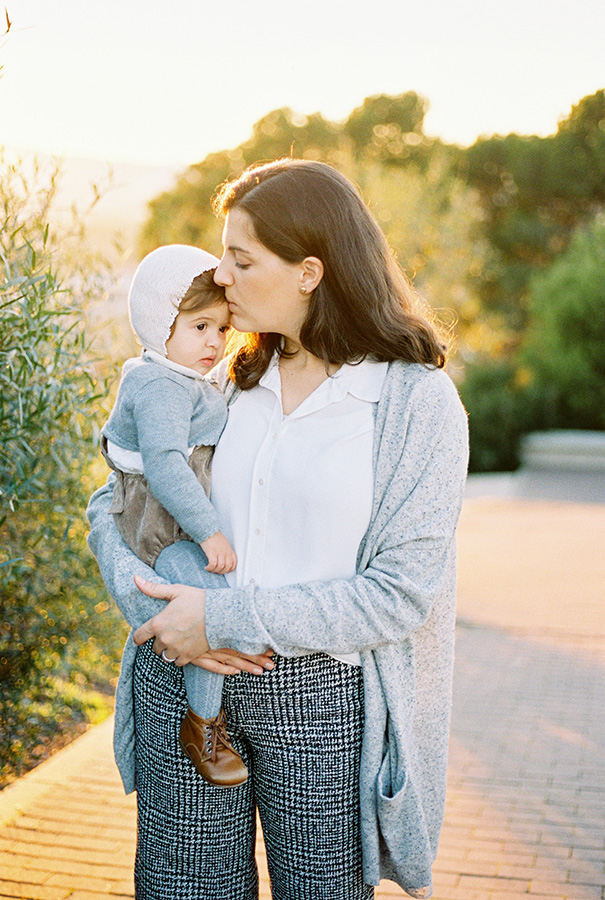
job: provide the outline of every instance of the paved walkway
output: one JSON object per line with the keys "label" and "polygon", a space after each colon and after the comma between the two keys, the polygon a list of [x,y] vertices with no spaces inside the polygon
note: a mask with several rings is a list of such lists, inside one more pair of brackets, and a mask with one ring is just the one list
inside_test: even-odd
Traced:
{"label": "paved walkway", "polygon": [[[528,896],[540,900],[602,900],[605,896],[605,518],[605,506],[521,501],[495,497],[466,500],[460,530],[459,620],[447,813],[435,873],[435,900],[516,900]],[[0,794],[0,897],[34,900],[120,900],[133,897],[132,872],[135,819],[134,800],[123,796],[111,757],[109,721],[92,730]],[[394,884],[385,881],[376,892],[377,900],[405,896]],[[263,900],[270,900],[269,886],[259,845]]]}

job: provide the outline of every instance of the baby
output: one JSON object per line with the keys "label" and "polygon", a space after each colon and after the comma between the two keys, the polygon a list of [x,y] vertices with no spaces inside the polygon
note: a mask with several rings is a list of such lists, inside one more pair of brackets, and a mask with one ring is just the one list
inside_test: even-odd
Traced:
{"label": "baby", "polygon": [[[223,289],[213,282],[213,272],[220,260],[200,249],[182,245],[169,245],[157,249],[144,258],[134,276],[128,297],[131,326],[144,349],[141,357],[125,362],[114,409],[102,430],[102,449],[107,462],[117,473],[111,510],[122,537],[139,557],[169,581],[210,588],[227,587],[223,574],[234,570],[237,563],[236,555],[221,531],[217,515],[208,498],[212,451],[227,421],[227,407],[221,392],[202,377],[223,358],[229,324],[229,312]],[[183,670],[189,708],[180,729],[179,743],[206,782],[228,788],[245,782],[248,774],[245,764],[228,739],[221,705],[223,677],[188,663]],[[163,652],[163,660],[172,662]]]}

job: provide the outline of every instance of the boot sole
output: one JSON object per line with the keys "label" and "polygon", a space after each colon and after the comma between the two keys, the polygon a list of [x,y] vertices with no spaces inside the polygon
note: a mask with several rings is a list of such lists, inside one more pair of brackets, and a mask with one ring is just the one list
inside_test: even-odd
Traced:
{"label": "boot sole", "polygon": [[243,784],[245,784],[248,779],[248,774],[242,780],[232,784],[222,784],[211,781],[204,775],[200,772],[181,739],[179,737],[179,744],[184,754],[193,764],[196,771],[205,782],[211,786],[223,789],[229,789],[241,786]]}

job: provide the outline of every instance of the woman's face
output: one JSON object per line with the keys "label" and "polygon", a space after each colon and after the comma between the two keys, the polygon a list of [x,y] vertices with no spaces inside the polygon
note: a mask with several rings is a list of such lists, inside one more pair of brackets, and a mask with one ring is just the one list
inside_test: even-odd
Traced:
{"label": "woman's face", "polygon": [[252,220],[245,211],[234,208],[227,214],[223,235],[224,253],[213,277],[217,284],[224,286],[231,317],[231,325],[239,331],[260,333],[269,332],[280,334],[293,342],[298,342],[300,329],[307,315],[309,293],[302,293],[301,288],[307,287],[305,263],[288,263],[261,244],[256,237]]}

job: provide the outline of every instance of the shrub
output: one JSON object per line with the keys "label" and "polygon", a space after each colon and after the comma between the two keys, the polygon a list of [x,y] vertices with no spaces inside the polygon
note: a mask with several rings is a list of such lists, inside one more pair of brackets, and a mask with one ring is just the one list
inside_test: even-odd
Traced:
{"label": "shrub", "polygon": [[44,750],[40,746],[51,742],[69,719],[82,719],[99,705],[84,690],[87,684],[106,680],[116,672],[118,617],[110,615],[95,564],[86,547],[83,513],[91,488],[90,465],[97,455],[95,422],[105,390],[88,361],[82,312],[93,290],[99,290],[99,272],[84,273],[59,246],[47,223],[58,172],[23,174],[23,168],[5,165],[0,183],[0,259],[3,277],[0,282],[0,745],[1,779],[8,779]]}
{"label": "shrub", "polygon": [[514,361],[489,360],[483,359],[468,367],[463,381],[458,387],[469,418],[470,461],[469,472],[491,472],[510,471],[518,468],[520,438],[526,432],[554,427],[553,408],[553,399],[548,387],[534,380],[530,371],[521,367]]}
{"label": "shrub", "polygon": [[533,278],[530,284],[529,327],[519,351],[508,361],[480,359],[467,367],[460,391],[469,415],[471,454],[470,471],[502,471],[514,469],[519,464],[518,451],[520,436],[530,431],[554,428],[605,429],[605,225],[597,220],[589,227],[576,232],[567,250],[546,270]]}
{"label": "shrub", "polygon": [[556,428],[605,429],[605,223],[598,221],[576,232],[567,251],[546,271],[534,277],[530,286],[530,325],[522,354],[523,361],[534,373],[537,381],[552,393]]}

